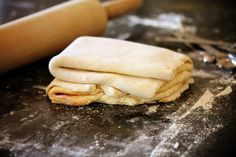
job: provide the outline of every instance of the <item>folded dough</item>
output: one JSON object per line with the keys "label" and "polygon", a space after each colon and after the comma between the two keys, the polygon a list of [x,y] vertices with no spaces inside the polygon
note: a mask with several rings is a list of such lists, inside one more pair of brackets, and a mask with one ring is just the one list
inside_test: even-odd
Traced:
{"label": "folded dough", "polygon": [[177,53],[167,49],[131,42],[114,39],[103,38],[99,37],[81,37],[77,39],[60,54],[52,58],[49,64],[49,69],[51,73],[55,78],[47,88],[47,94],[53,103],[60,103],[73,106],[86,105],[95,102],[100,102],[110,104],[120,104],[133,106],[138,104],[160,102],[167,102],[172,101],[179,97],[182,92],[188,88],[190,83],[194,83],[191,77],[191,73],[193,66],[191,59],[185,55]]}

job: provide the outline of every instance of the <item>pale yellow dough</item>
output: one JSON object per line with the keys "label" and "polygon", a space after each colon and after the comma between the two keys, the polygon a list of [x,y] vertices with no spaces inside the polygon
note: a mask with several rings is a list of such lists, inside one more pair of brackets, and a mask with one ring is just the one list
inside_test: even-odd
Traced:
{"label": "pale yellow dough", "polygon": [[110,104],[115,104],[128,105],[132,106],[145,103],[153,103],[157,101],[162,102],[168,102],[179,98],[182,92],[189,88],[189,84],[194,82],[191,76],[193,65],[191,59],[185,55],[177,53],[167,49],[136,43],[113,39],[97,37],[81,37],[76,40],[61,53],[53,58],[50,62],[49,69],[52,74],[55,78],[47,89],[47,93],[52,102],[75,106],[83,105],[87,105],[93,102],[100,102]]}

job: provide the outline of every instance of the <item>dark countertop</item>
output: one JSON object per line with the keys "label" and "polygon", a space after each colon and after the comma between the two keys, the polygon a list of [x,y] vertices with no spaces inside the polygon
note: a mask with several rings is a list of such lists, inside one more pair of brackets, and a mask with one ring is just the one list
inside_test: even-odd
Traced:
{"label": "dark countertop", "polygon": [[[193,51],[182,44],[177,44],[155,41],[155,37],[164,37],[176,35],[190,34],[210,39],[232,42],[236,42],[236,12],[231,1],[196,0],[192,1],[182,0],[177,2],[173,0],[146,0],[142,8],[131,16],[125,16],[110,22],[105,36],[123,39],[161,46],[186,53],[194,60],[195,69],[194,74],[195,83],[176,101],[171,103],[159,103],[151,105],[142,105],[135,107],[122,106],[114,105],[114,106],[96,103],[82,107],[70,107],[51,104],[46,96],[44,88],[48,85],[53,78],[49,73],[47,65],[51,57],[1,75],[0,82],[0,157],[18,156],[22,157],[33,156],[67,156],[71,157],[90,156],[125,156],[129,157],[138,156],[183,156],[228,156],[235,152],[236,136],[236,82],[235,75],[231,71],[219,69],[215,64],[205,64],[199,61],[199,54]],[[63,1],[57,0],[45,1],[41,0],[33,1],[27,0],[0,0],[0,21],[3,23]]]}

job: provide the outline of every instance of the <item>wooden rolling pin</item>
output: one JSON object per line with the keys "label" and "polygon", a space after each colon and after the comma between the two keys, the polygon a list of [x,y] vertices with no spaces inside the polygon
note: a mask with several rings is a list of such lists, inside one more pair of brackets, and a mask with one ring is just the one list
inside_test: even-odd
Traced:
{"label": "wooden rolling pin", "polygon": [[107,23],[109,19],[122,15],[141,6],[143,0],[112,0],[101,4],[98,0],[72,0],[39,12],[5,24],[0,26],[0,73],[10,70],[23,65],[27,64],[58,52],[64,48],[76,38],[79,36],[88,35],[95,36],[103,34],[106,28]]}

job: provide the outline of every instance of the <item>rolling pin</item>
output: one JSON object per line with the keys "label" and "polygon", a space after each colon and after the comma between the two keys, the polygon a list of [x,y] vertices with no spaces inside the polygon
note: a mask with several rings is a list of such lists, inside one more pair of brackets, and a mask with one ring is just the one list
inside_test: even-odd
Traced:
{"label": "rolling pin", "polygon": [[28,16],[19,19],[0,26],[0,73],[2,73],[20,66],[33,62],[58,52],[64,48],[79,36],[89,35],[94,36],[102,35],[105,31],[108,20],[122,15],[141,6],[143,0],[113,0],[101,3],[97,0],[71,0]]}

